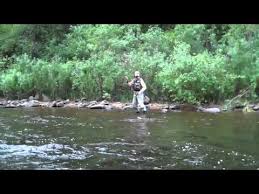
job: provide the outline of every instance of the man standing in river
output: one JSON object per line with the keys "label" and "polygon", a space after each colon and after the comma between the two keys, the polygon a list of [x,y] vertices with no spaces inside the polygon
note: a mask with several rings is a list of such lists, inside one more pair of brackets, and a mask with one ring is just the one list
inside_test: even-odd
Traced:
{"label": "man standing in river", "polygon": [[135,71],[133,80],[129,82],[128,79],[128,77],[124,77],[127,79],[128,86],[132,88],[133,92],[133,101],[132,99],[133,108],[137,108],[137,113],[139,113],[141,108],[142,110],[143,108],[143,113],[146,113],[146,106],[144,104],[144,92],[146,89],[146,85],[144,81],[140,76],[140,72],[139,71]]}

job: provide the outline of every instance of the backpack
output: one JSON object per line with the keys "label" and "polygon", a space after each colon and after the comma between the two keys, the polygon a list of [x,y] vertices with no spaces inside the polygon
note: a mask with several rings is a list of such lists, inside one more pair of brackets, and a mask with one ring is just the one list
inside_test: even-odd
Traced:
{"label": "backpack", "polygon": [[142,89],[141,80],[139,79],[135,79],[133,83],[133,90],[136,91],[140,91]]}

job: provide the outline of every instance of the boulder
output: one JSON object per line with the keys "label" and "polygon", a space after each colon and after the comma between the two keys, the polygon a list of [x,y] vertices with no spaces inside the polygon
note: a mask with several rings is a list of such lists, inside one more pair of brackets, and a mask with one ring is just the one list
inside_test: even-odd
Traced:
{"label": "boulder", "polygon": [[64,104],[67,104],[71,101],[68,99],[64,101]]}
{"label": "boulder", "polygon": [[58,102],[57,102],[55,107],[64,107],[64,102],[62,101]]}
{"label": "boulder", "polygon": [[99,104],[95,105],[89,106],[90,109],[105,109],[106,106],[102,104]]}
{"label": "boulder", "polygon": [[258,104],[254,106],[253,109],[255,111],[259,111],[259,104]]}
{"label": "boulder", "polygon": [[35,100],[32,100],[26,103],[25,101],[25,107],[39,107],[40,105],[39,101]]}
{"label": "boulder", "polygon": [[123,108],[123,110],[125,110],[133,108],[133,105],[131,104],[127,105],[127,103]]}
{"label": "boulder", "polygon": [[60,98],[56,99],[56,102],[59,102],[64,101]]}
{"label": "boulder", "polygon": [[161,110],[162,113],[167,113],[168,111],[169,110],[164,108],[162,109]]}
{"label": "boulder", "polygon": [[105,105],[105,110],[109,111],[113,109],[114,108],[110,105]]}
{"label": "boulder", "polygon": [[41,102],[40,106],[43,107],[50,107],[51,103],[49,102]]}
{"label": "boulder", "polygon": [[219,108],[205,108],[199,107],[198,110],[199,111],[203,112],[216,113],[221,112]]}
{"label": "boulder", "polygon": [[5,100],[4,101],[0,101],[0,105],[6,105],[7,103]]}
{"label": "boulder", "polygon": [[56,101],[52,101],[54,102],[50,103],[50,107],[56,107],[57,102]]}
{"label": "boulder", "polygon": [[89,103],[85,102],[82,102],[78,103],[77,107],[78,105],[78,108],[85,108],[89,106]]}
{"label": "boulder", "polygon": [[35,100],[34,99],[31,103],[31,107],[36,107],[40,106],[40,105],[39,101]]}
{"label": "boulder", "polygon": [[180,105],[178,104],[171,104],[170,106],[169,104],[169,109],[172,110],[179,110],[180,109]]}
{"label": "boulder", "polygon": [[7,104],[3,107],[8,108],[16,108],[16,106],[12,104]]}
{"label": "boulder", "polygon": [[29,101],[27,99],[24,99],[20,100],[20,103],[23,103]]}
{"label": "boulder", "polygon": [[112,108],[117,109],[118,109],[122,110],[124,105],[122,103],[118,102],[114,103],[112,103]]}
{"label": "boulder", "polygon": [[74,103],[67,103],[69,104],[65,104],[64,107],[73,108],[81,108],[79,106]]}
{"label": "boulder", "polygon": [[238,100],[234,102],[233,103],[232,105],[233,109],[241,109],[245,108],[245,103],[239,100]]}
{"label": "boulder", "polygon": [[156,103],[152,103],[149,105],[151,111],[152,110],[160,110],[168,106],[166,105],[161,105]]}
{"label": "boulder", "polygon": [[106,100],[101,101],[99,104],[104,105],[109,105],[110,103]]}
{"label": "boulder", "polygon": [[16,106],[20,103],[20,102],[16,100],[14,101],[13,101],[10,103]]}
{"label": "boulder", "polygon": [[81,98],[81,100],[79,101],[84,102],[88,100],[85,98]]}
{"label": "boulder", "polygon": [[89,108],[97,104],[97,101],[92,101],[88,103],[88,108]]}
{"label": "boulder", "polygon": [[169,105],[167,104],[166,104],[162,106],[162,109],[169,109]]}
{"label": "boulder", "polygon": [[35,97],[31,96],[29,97],[29,101],[31,101],[35,99],[33,98]]}

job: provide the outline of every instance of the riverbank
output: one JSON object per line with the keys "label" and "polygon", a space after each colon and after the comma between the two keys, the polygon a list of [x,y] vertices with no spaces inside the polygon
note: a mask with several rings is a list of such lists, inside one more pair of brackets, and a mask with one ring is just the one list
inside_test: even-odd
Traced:
{"label": "riverbank", "polygon": [[[0,99],[0,108],[5,108],[34,107],[38,107],[61,108],[63,107],[68,108],[82,108],[93,109],[116,110],[123,110],[132,109],[131,103],[114,102],[110,102],[105,100],[101,101],[95,101],[77,100],[79,101],[62,100],[50,101],[46,102],[32,99],[12,100]],[[168,103],[151,103],[146,105],[150,111],[160,111],[164,113],[172,111],[177,112],[185,111],[194,112],[209,112],[216,113],[226,111],[230,111],[224,109],[223,105],[212,105],[196,106],[188,104]],[[248,111],[247,112],[259,111],[259,104],[250,104],[246,106],[237,106],[232,108],[231,111],[244,111],[245,107]]]}

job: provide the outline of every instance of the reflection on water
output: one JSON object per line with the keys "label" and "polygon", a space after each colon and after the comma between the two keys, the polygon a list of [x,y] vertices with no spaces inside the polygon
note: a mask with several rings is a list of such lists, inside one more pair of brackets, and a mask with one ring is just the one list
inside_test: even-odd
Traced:
{"label": "reflection on water", "polygon": [[60,108],[56,109],[29,108],[27,109],[1,109],[0,116],[0,169],[259,169],[258,159],[259,155],[259,120],[258,113],[226,113],[216,114],[179,112],[166,114],[150,113],[144,115],[131,112],[123,112]]}

